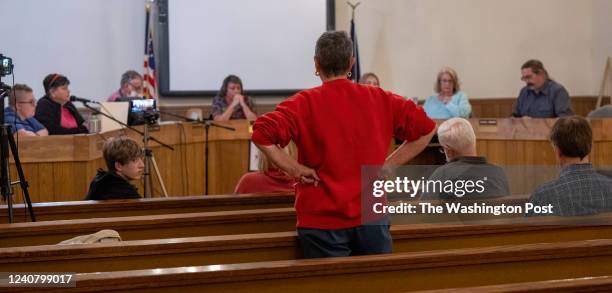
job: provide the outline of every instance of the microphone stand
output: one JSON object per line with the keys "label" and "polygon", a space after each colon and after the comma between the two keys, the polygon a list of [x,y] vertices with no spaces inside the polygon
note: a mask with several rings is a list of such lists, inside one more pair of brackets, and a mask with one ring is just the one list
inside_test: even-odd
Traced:
{"label": "microphone stand", "polygon": [[170,150],[174,151],[173,147],[160,141],[154,137],[149,135],[149,119],[145,119],[144,132],[134,128],[103,112],[93,107],[86,102],[82,102],[84,106],[90,110],[95,114],[101,115],[108,118],[124,127],[137,133],[143,137],[145,160],[144,183],[144,196],[147,198],[151,197],[152,193],[152,186],[150,176],[150,165],[152,164],[157,177],[162,189],[164,197],[168,197],[167,191],[153,155],[152,150],[148,146],[148,141],[152,140],[164,147]]}
{"label": "microphone stand", "polygon": [[235,128],[218,124],[213,121],[215,120],[209,119],[194,119],[169,112],[163,111],[158,111],[163,114],[183,119],[189,122],[195,122],[203,125],[205,132],[205,195],[208,195],[209,185],[209,131],[210,127],[216,127],[224,129],[231,131],[235,131]]}

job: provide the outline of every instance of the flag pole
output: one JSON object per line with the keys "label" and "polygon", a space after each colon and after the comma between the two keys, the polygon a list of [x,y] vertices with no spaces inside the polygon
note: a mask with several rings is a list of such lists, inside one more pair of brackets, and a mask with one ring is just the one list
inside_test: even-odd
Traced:
{"label": "flag pole", "polygon": [[351,2],[347,1],[347,3],[352,9],[352,18],[350,19],[354,20],[355,16],[355,11],[357,7],[362,3],[360,2],[356,2],[358,3],[354,4]]}
{"label": "flag pole", "polygon": [[355,63],[351,69],[348,78],[354,81],[354,82],[358,82],[361,74],[359,59],[359,53],[358,46],[356,29],[355,20],[355,11],[361,2],[354,3],[347,1],[347,3],[352,9],[352,17],[350,22],[351,26],[350,28],[351,32],[350,31],[350,36],[353,42],[353,56],[355,59]]}

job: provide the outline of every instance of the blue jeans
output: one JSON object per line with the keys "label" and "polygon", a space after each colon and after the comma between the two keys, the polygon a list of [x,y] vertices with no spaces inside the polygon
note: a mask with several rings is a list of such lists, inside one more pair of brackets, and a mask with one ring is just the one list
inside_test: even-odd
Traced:
{"label": "blue jeans", "polygon": [[308,228],[298,228],[297,230],[302,251],[304,258],[316,258],[346,256],[358,255],[381,254],[392,253],[392,240],[389,228],[389,219],[382,220],[351,228],[331,230]]}

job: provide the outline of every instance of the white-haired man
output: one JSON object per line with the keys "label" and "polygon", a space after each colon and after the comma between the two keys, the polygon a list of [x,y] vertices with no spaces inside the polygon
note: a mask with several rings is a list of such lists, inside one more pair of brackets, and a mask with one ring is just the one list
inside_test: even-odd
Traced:
{"label": "white-haired man", "polygon": [[[437,131],[438,138],[446,157],[447,163],[434,171],[429,180],[438,180],[445,184],[447,180],[452,182],[456,190],[461,186],[463,192],[457,193],[455,190],[451,192],[442,190],[431,191],[423,196],[427,198],[454,199],[463,198],[467,199],[493,197],[510,195],[509,184],[504,170],[498,166],[488,163],[485,157],[478,156],[477,153],[475,133],[469,121],[462,118],[452,118],[442,123],[439,127]],[[476,184],[468,183],[469,180]],[[483,181],[477,184],[479,180]]]}

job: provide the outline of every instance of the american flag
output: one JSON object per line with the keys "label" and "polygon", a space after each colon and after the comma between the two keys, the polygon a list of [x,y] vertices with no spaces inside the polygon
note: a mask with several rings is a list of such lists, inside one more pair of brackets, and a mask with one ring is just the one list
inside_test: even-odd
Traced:
{"label": "american flag", "polygon": [[155,57],[154,53],[153,32],[152,26],[150,25],[151,11],[151,6],[150,1],[146,0],[146,17],[145,38],[144,61],[144,72],[143,76],[144,80],[143,87],[143,96],[148,99],[156,99],[157,97],[156,77],[155,72]]}

